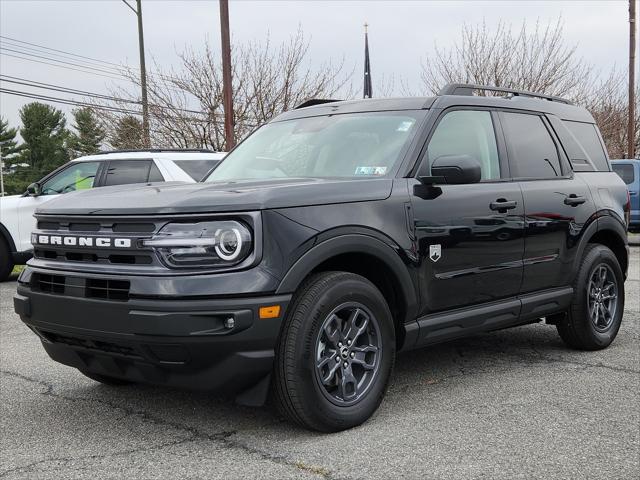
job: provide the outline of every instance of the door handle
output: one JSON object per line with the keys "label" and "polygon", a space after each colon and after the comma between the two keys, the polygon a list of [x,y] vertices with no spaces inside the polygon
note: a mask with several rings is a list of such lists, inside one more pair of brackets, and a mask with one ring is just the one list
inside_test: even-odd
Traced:
{"label": "door handle", "polygon": [[582,196],[578,196],[574,194],[571,194],[567,197],[565,197],[564,202],[565,205],[573,206],[573,207],[577,206],[586,202],[586,198]]}
{"label": "door handle", "polygon": [[504,214],[508,210],[517,208],[517,201],[511,201],[501,198],[495,201],[490,203],[490,209]]}

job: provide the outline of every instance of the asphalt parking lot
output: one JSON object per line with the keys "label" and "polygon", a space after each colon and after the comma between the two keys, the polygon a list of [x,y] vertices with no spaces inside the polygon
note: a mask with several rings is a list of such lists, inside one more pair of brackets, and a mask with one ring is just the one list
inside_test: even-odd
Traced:
{"label": "asphalt parking lot", "polygon": [[11,299],[16,282],[0,283],[0,478],[315,478],[338,479],[377,478],[640,478],[640,249],[636,235],[632,255],[624,320],[618,337],[611,347],[601,352],[577,352],[566,349],[552,326],[538,324],[492,333],[402,355],[398,360],[392,385],[378,413],[365,425],[339,434],[321,435],[291,426],[266,409],[243,408],[211,395],[143,386],[107,387],[93,382],[72,369],[50,361],[36,339],[13,312]]}

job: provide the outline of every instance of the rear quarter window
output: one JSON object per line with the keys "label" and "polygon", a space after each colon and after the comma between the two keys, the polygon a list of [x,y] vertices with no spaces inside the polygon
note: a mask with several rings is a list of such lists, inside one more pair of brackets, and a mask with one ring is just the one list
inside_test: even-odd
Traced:
{"label": "rear quarter window", "polygon": [[597,128],[594,124],[579,122],[565,120],[563,123],[571,133],[587,155],[597,171],[610,171],[606,154],[598,133]]}
{"label": "rear quarter window", "polygon": [[630,185],[634,183],[635,179],[635,175],[634,168],[632,164],[613,164],[612,167],[613,171],[619,175],[625,183],[625,184]]}
{"label": "rear quarter window", "polygon": [[201,160],[174,160],[174,163],[184,171],[196,181],[202,180],[206,174],[220,163],[220,160],[210,159],[205,159]]}

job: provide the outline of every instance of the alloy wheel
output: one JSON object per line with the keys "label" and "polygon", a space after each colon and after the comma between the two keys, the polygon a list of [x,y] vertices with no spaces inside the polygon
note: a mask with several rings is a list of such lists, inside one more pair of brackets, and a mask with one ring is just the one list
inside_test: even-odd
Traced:
{"label": "alloy wheel", "polygon": [[332,402],[340,406],[353,405],[363,398],[374,382],[380,366],[382,353],[381,337],[377,318],[363,305],[356,302],[340,304],[328,315],[321,326],[316,343],[315,368],[316,379],[323,394]]}
{"label": "alloy wheel", "polygon": [[617,280],[613,271],[606,263],[599,263],[593,270],[587,288],[589,317],[594,326],[599,332],[603,332],[609,329],[613,323],[618,305],[618,289]]}

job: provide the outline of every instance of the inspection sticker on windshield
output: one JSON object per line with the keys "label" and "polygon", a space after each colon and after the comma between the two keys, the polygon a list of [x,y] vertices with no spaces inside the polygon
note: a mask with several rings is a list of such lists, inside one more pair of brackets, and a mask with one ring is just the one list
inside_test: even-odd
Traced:
{"label": "inspection sticker on windshield", "polygon": [[397,127],[396,131],[402,132],[406,132],[411,128],[414,123],[414,121],[404,121],[400,123],[401,124]]}
{"label": "inspection sticker on windshield", "polygon": [[387,166],[358,166],[355,171],[355,175],[385,175],[387,171]]}

